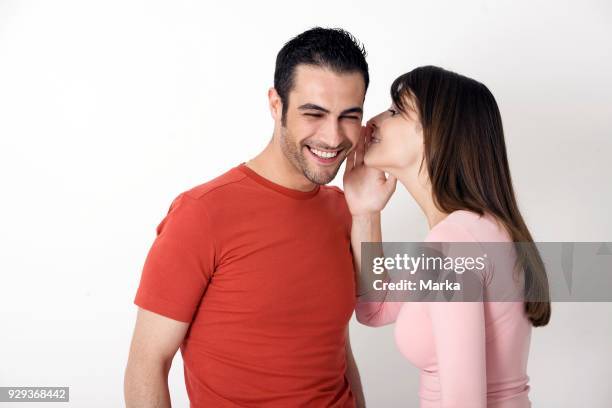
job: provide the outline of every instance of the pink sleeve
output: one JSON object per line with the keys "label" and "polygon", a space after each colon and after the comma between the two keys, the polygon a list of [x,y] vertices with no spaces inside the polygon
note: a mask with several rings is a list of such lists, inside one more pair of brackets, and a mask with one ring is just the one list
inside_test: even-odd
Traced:
{"label": "pink sleeve", "polygon": [[[436,354],[438,362],[442,408],[468,407],[473,408],[486,408],[487,383],[486,378],[486,355],[484,306],[482,302],[431,302],[426,304],[431,318]],[[475,242],[474,238],[461,226],[447,222],[437,228],[427,237],[426,242]]]}
{"label": "pink sleeve", "polygon": [[428,308],[432,324],[435,347],[438,362],[442,404],[442,408],[468,407],[473,408],[486,408],[486,395],[487,391],[486,376],[485,332],[483,302],[430,302]]}
{"label": "pink sleeve", "polygon": [[359,322],[367,326],[378,327],[393,323],[396,321],[399,311],[403,303],[401,302],[376,302],[368,301],[360,302],[358,301],[355,308],[356,317]]}

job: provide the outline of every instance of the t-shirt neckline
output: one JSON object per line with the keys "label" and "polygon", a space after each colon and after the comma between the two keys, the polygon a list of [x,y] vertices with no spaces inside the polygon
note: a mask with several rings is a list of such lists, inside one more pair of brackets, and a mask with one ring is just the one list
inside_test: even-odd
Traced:
{"label": "t-shirt neckline", "polygon": [[306,199],[314,197],[320,191],[320,185],[317,184],[314,189],[307,191],[302,191],[289,188],[273,182],[255,172],[255,171],[248,167],[244,161],[236,167],[236,168],[257,183],[289,197],[297,199]]}

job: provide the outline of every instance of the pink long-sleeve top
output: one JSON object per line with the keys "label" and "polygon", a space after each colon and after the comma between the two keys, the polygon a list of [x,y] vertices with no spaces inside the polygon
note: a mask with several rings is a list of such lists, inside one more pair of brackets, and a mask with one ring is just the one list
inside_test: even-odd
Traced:
{"label": "pink long-sleeve top", "polygon": [[[530,408],[528,377],[526,373],[531,334],[531,325],[525,314],[523,302],[513,301],[501,302],[358,302],[356,309],[357,318],[361,323],[372,326],[380,326],[395,322],[395,339],[400,352],[420,370],[420,408],[426,408]],[[481,216],[472,212],[460,210],[453,212],[431,229],[425,240],[427,242],[512,242],[505,228],[489,215]],[[517,284],[516,290],[522,290],[522,282]]]}

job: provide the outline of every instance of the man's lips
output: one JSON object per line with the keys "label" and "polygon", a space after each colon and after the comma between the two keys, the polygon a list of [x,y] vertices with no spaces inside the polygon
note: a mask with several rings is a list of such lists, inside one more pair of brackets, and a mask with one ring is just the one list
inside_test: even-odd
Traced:
{"label": "man's lips", "polygon": [[331,149],[324,149],[313,147],[307,145],[305,146],[310,154],[316,161],[320,163],[327,164],[334,163],[338,158],[342,156],[341,154],[344,149],[343,148],[330,150]]}

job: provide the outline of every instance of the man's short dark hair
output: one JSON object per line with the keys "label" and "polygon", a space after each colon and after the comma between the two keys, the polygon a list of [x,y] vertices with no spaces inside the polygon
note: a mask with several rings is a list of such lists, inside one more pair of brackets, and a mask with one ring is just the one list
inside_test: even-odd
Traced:
{"label": "man's short dark hair", "polygon": [[339,28],[327,28],[315,27],[300,34],[293,38],[284,45],[277,55],[274,77],[274,86],[282,102],[282,123],[285,124],[285,119],[288,103],[288,96],[293,86],[295,68],[301,64],[317,66],[328,68],[338,73],[360,72],[363,76],[366,91],[369,84],[369,75],[365,48],[351,33]]}

